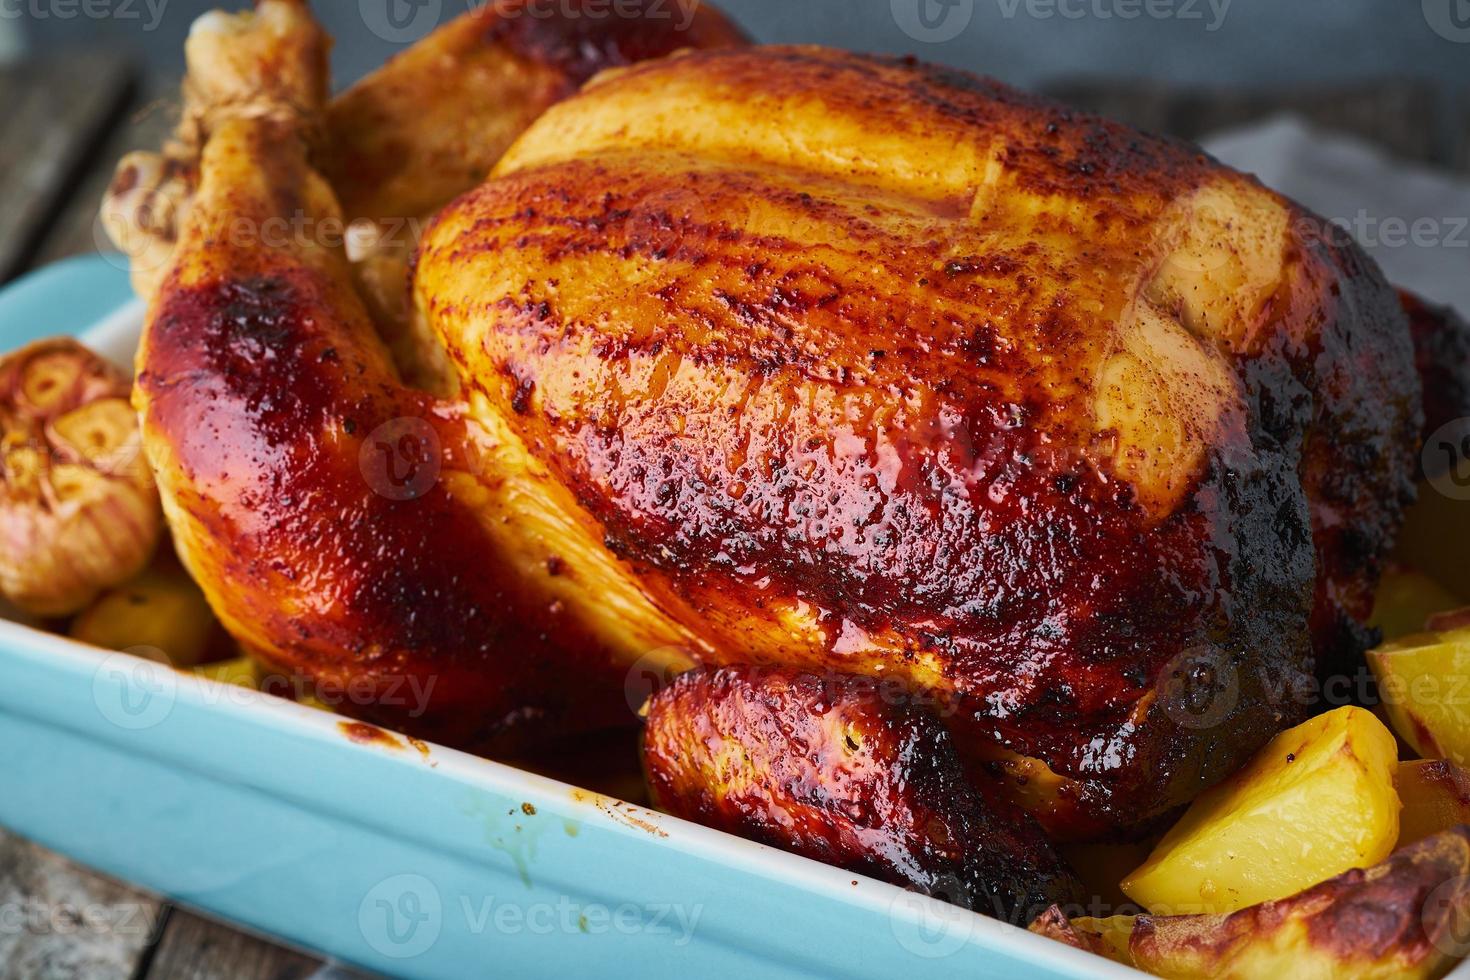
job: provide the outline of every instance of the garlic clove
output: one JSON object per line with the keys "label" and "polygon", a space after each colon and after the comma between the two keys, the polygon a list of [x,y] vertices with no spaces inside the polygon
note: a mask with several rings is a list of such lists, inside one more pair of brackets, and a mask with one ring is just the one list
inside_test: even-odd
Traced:
{"label": "garlic clove", "polygon": [[142,449],[136,414],[129,402],[121,398],[104,398],[68,412],[52,424],[49,435],[51,444],[70,458],[86,462],[104,474],[120,476],[126,475],[137,464],[145,474],[148,470],[141,458]]}

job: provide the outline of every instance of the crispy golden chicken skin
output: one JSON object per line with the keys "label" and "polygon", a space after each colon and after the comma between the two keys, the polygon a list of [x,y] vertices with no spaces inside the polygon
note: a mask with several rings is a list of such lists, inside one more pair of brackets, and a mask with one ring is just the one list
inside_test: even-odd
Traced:
{"label": "crispy golden chicken skin", "polygon": [[357,284],[408,382],[444,395],[458,394],[458,379],[426,324],[412,319],[406,286],[419,231],[437,209],[483,181],[511,143],[547,108],[570,95],[596,72],[679,51],[746,44],[743,33],[710,3],[687,7],[648,0],[625,0],[614,9],[596,0],[565,0],[551,8],[516,0],[479,4],[407,50],[328,104],[323,121],[324,137],[316,141],[316,162],[335,190],[352,229],[349,251]]}
{"label": "crispy golden chicken skin", "polygon": [[687,672],[651,700],[644,738],[644,762],[655,801],[665,811],[1025,925],[1051,904],[1081,903],[1081,885],[1025,813],[993,808],[970,783],[947,730],[899,688],[854,675],[814,676],[787,669],[745,666]]}
{"label": "crispy golden chicken skin", "polygon": [[745,45],[745,35],[710,3],[687,6],[650,0],[623,0],[615,10],[597,0],[562,0],[556,5],[497,0],[476,5],[329,103],[325,113],[326,138],[320,141],[319,162],[348,216],[386,219],[425,216],[482,182],[512,142],[551,105],[568,97],[597,72],[667,55],[679,50]]}
{"label": "crispy golden chicken skin", "polygon": [[1295,685],[1318,666],[1358,652],[1379,565],[1410,497],[1421,397],[1403,312],[1375,266],[1296,206],[1184,144],[1156,138],[955,71],[810,47],[693,53],[605,74],[536,122],[499,163],[492,180],[443,211],[418,256],[415,299],[469,384],[472,416],[515,431],[665,613],[697,637],[699,658],[891,677],[960,702],[956,730],[1045,761],[1115,822],[1137,822],[1195,796],[1302,712]]}

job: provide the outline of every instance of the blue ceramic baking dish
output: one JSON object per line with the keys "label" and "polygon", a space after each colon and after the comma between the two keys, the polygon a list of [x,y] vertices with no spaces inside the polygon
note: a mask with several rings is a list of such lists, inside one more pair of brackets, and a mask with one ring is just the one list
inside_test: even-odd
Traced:
{"label": "blue ceramic baking dish", "polygon": [[[899,889],[477,757],[385,736],[362,740],[337,716],[0,620],[0,824],[98,869],[196,908],[370,970],[413,977],[629,975],[651,978],[766,976],[1079,978],[1141,976],[1096,957]],[[131,355],[142,317],[119,262],[89,256],[41,271],[0,293],[0,349],[44,336],[71,332],[124,363]]]}

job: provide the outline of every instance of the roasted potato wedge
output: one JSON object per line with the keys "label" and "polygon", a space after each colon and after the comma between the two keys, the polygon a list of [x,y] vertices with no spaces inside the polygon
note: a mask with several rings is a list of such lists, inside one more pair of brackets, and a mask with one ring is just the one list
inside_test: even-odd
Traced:
{"label": "roasted potato wedge", "polygon": [[258,667],[250,657],[241,656],[197,667],[193,672],[212,680],[245,688],[258,689]]}
{"label": "roasted potato wedge", "polygon": [[643,758],[653,800],[670,813],[900,885],[1011,921],[1027,922],[1053,902],[1079,902],[1081,887],[1033,822],[1018,809],[998,814],[970,782],[948,732],[933,716],[906,703],[874,679],[845,675],[816,676],[786,669],[747,666],[687,672],[654,697],[648,706]]}
{"label": "roasted potato wedge", "polygon": [[[1422,758],[1447,758],[1461,764],[1470,764],[1470,626],[1458,625],[1443,629],[1412,634],[1369,651],[1367,657],[1377,682],[1383,708],[1400,737]],[[1456,620],[1437,617],[1430,620],[1450,627]]]}
{"label": "roasted potato wedge", "polygon": [[[1059,906],[1050,906],[1028,926],[1030,931],[1070,946],[1081,949],[1130,965],[1131,961],[1127,953],[1125,932],[1121,959],[1117,950],[1107,945],[1098,931],[1082,927],[1083,922],[1100,922],[1105,920],[1070,919]],[[1129,921],[1129,932],[1134,917],[1126,916]]]}
{"label": "roasted potato wedge", "polygon": [[149,569],[125,585],[108,591],[73,621],[69,634],[74,638],[107,649],[147,648],[158,651],[167,662],[177,667],[191,667],[206,662],[227,648],[226,636],[209,607],[203,593],[172,556],[155,561]]}
{"label": "roasted potato wedge", "polygon": [[1318,716],[1276,737],[1242,770],[1198,798],[1178,823],[1167,832],[1146,862],[1121,882],[1124,893],[1155,914],[1228,913],[1271,899],[1283,898],[1349,869],[1371,865],[1384,859],[1396,845],[1399,803],[1393,784],[1397,747],[1391,732],[1365,708],[1345,707]]}
{"label": "roasted potato wedge", "polygon": [[1396,771],[1395,783],[1401,802],[1399,846],[1403,846],[1463,824],[1470,825],[1470,772],[1449,760],[1416,760],[1400,763]]}
{"label": "roasted potato wedge", "polygon": [[1274,980],[1278,978],[1429,978],[1441,976],[1466,953],[1470,930],[1470,828],[1461,826],[1406,846],[1372,868],[1351,870],[1293,896],[1222,915],[1160,916],[1119,916],[1104,920],[1080,918],[1061,925],[1057,909],[1033,923],[1032,930],[1166,978],[1236,978],[1240,980]]}
{"label": "roasted potato wedge", "polygon": [[1031,931],[1091,952],[1131,967],[1136,965],[1128,946],[1135,926],[1141,915],[1118,915],[1107,917],[1079,917],[1067,920],[1061,909],[1053,907],[1029,927]]}
{"label": "roasted potato wedge", "polygon": [[1369,625],[1380,630],[1386,642],[1424,631],[1426,620],[1432,615],[1463,605],[1463,600],[1438,583],[1434,578],[1420,571],[1401,565],[1395,565],[1386,570],[1381,580]]}

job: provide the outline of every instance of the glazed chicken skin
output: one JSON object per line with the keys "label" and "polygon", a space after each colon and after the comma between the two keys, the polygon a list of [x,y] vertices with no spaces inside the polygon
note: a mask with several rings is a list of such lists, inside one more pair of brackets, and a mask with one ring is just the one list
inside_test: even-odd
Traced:
{"label": "glazed chicken skin", "polygon": [[660,809],[1007,920],[1026,925],[1052,903],[1082,907],[1083,889],[1028,815],[1012,807],[968,773],[948,732],[927,708],[869,678],[852,675],[815,676],[785,668],[743,666],[687,671],[651,700],[643,739],[649,788]]}
{"label": "glazed chicken skin", "polygon": [[[414,314],[448,354],[458,398],[408,388],[343,249],[309,239],[267,244],[218,234],[228,220],[342,219],[341,195],[323,174],[325,94],[297,91],[265,113],[210,106],[195,195],[149,314],[134,401],[180,553],[230,630],[261,658],[329,689],[376,685],[355,713],[427,737],[483,749],[627,718],[626,669],[746,664],[887,678],[941,702],[955,741],[1041,759],[1099,821],[1133,826],[1194,797],[1304,711],[1293,683],[1360,648],[1378,569],[1410,494],[1422,396],[1396,295],[1358,249],[1312,233],[1313,217],[1198,152],[956,72],[810,47],[693,52],[604,73],[534,122],[481,185],[442,209],[418,252],[413,280]],[[326,46],[299,4],[269,0],[306,65]],[[410,494],[375,477],[378,460],[436,474]],[[406,675],[433,689],[420,711],[387,693]]]}
{"label": "glazed chicken skin", "polygon": [[[138,360],[134,400],[177,550],[227,628],[259,661],[312,683],[358,715],[429,739],[499,753],[515,751],[533,736],[630,724],[622,683],[628,665],[641,657],[656,669],[687,667],[688,636],[657,613],[601,550],[579,555],[572,503],[545,495],[546,479],[514,439],[469,419],[464,407],[407,387],[362,298],[346,252],[330,232],[346,218],[313,150],[328,115],[325,90],[327,40],[299,0],[266,0],[251,15],[204,17],[190,38],[187,125],[200,127],[202,148],[176,235],[157,240],[169,253],[165,274],[137,282],[144,291],[157,279]],[[465,46],[463,21],[446,27],[459,58],[512,59],[504,45],[518,34],[487,29],[486,13],[470,20],[492,50]],[[653,38],[599,49],[616,64],[631,50],[676,50],[692,39],[670,22],[649,22]],[[348,97],[349,117],[380,107],[378,137],[415,128],[403,102]],[[400,87],[446,67],[443,33],[428,40],[440,56],[385,70]],[[452,181],[435,161],[418,165],[424,183],[442,194]],[[150,200],[129,177],[114,187],[145,213]],[[561,95],[591,68],[579,61],[566,70]],[[729,26],[708,33],[710,44],[738,37]],[[144,215],[121,209],[114,216],[138,228]],[[726,23],[711,11],[694,24]],[[271,227],[305,229],[299,234],[268,234]],[[572,41],[586,28],[566,22]]]}
{"label": "glazed chicken skin", "polygon": [[698,637],[698,659],[894,677],[955,704],[949,723],[961,737],[1045,760],[1107,822],[1136,823],[1193,797],[1305,710],[1297,686],[1319,665],[1358,653],[1379,565],[1410,497],[1421,398],[1408,333],[1393,291],[1358,249],[1312,233],[1313,216],[1200,153],[952,71],[807,47],[694,53],[603,76],[541,118],[505,156],[489,182],[442,211],[417,260],[416,302],[455,358],[476,418],[510,427],[575,499],[661,610]]}

